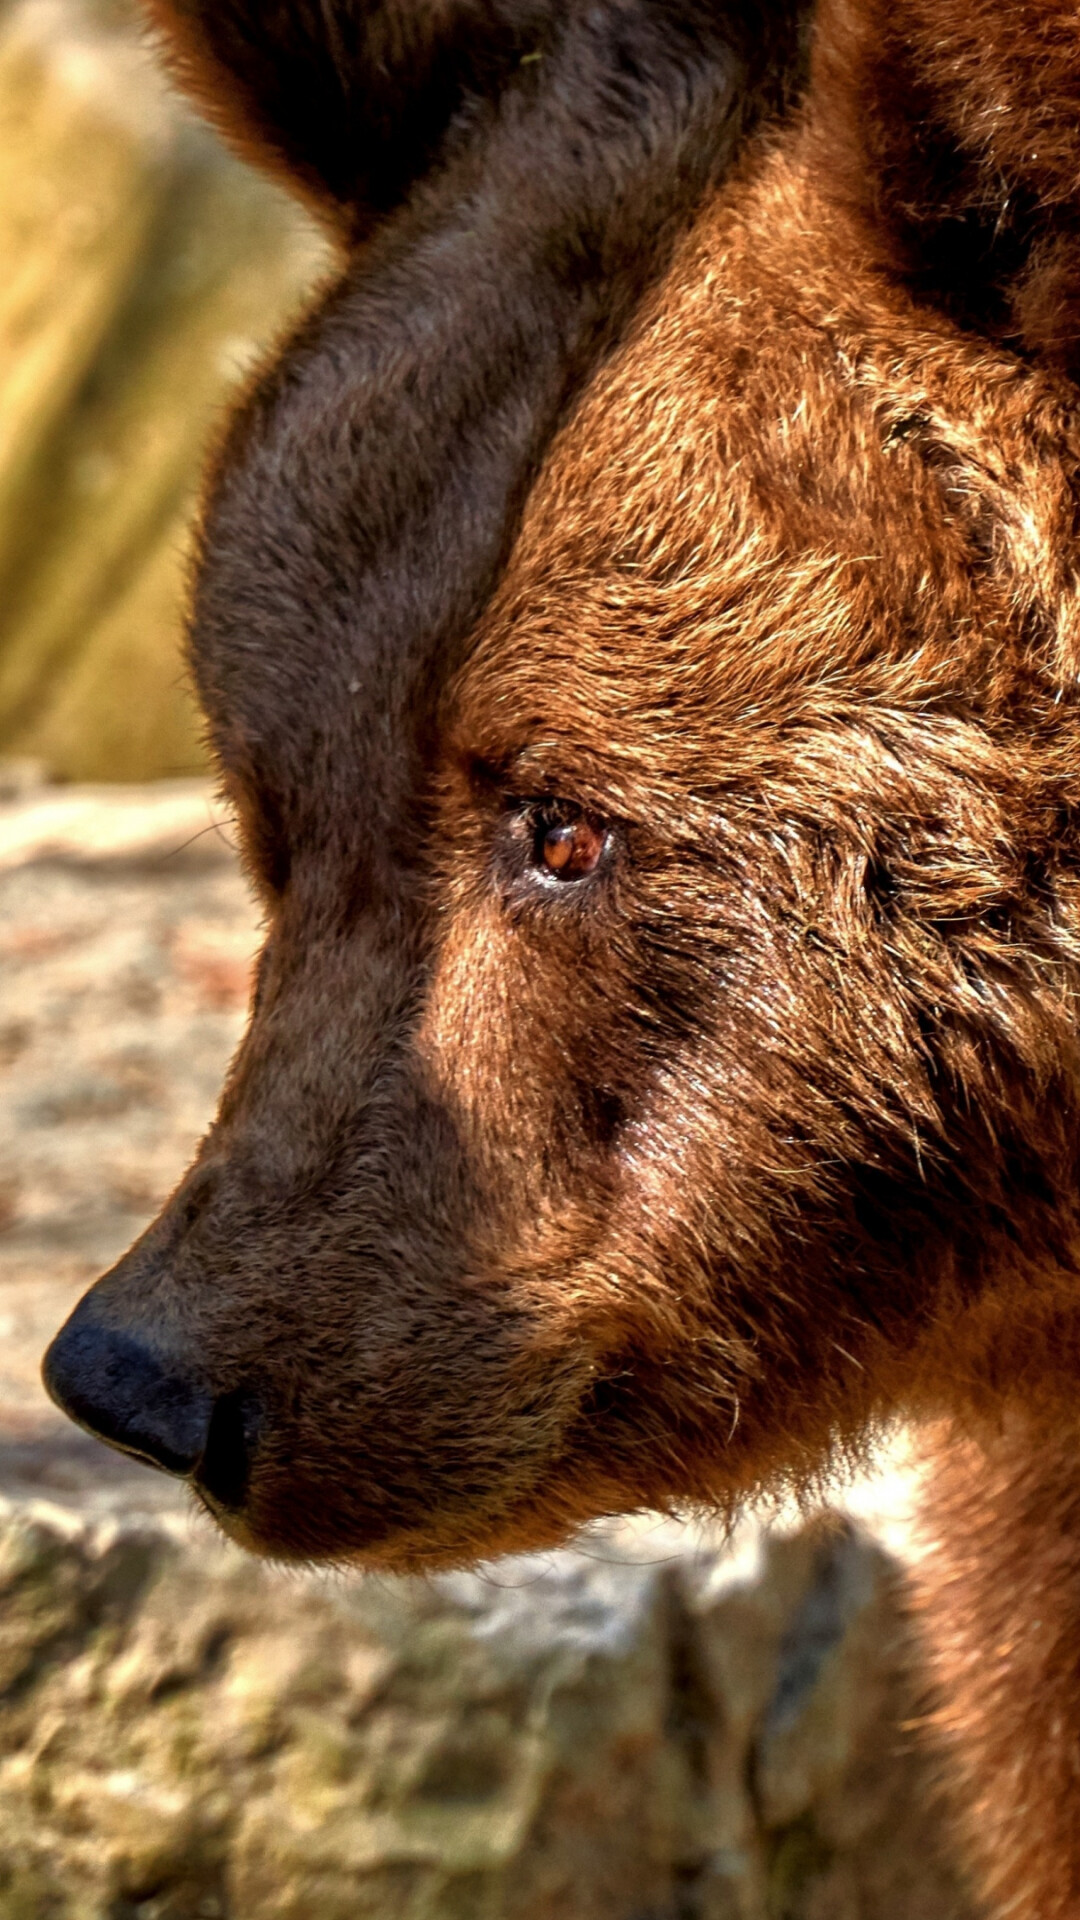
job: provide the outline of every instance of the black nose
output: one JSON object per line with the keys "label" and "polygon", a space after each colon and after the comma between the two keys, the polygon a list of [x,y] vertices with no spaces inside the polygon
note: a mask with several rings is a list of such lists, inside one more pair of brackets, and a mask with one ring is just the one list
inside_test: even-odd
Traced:
{"label": "black nose", "polygon": [[53,1341],[43,1360],[43,1381],[53,1401],[78,1424],[118,1448],[177,1476],[190,1476],[205,1452],[214,1404],[211,1394],[173,1367],[141,1339],[101,1324],[84,1300]]}

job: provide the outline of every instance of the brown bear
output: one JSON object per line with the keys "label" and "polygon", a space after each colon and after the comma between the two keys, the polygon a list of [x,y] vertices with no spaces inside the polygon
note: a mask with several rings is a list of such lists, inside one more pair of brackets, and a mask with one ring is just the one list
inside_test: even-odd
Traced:
{"label": "brown bear", "polygon": [[691,1502],[728,1512],[763,1489],[810,1489],[900,1413],[936,1423],[927,1627],[987,1895],[1022,1920],[1080,1916],[1080,1032],[1080,409],[1080,11],[1049,0],[599,0],[151,0],[180,76],[244,153],[292,179],[340,237],[341,272],[240,404],[212,464],[192,596],[191,662],[268,927],[248,1029],[199,1157],[156,1224],[79,1307],[46,1356],[46,1383],[76,1420],[185,1478],[232,1536],[260,1552],[414,1569],[556,1540],[596,1514]]}

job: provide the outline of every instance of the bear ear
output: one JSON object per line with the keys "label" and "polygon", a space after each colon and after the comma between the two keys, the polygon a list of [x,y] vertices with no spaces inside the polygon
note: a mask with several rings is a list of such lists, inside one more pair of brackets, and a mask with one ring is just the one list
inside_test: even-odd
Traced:
{"label": "bear ear", "polygon": [[871,248],[921,297],[943,308],[967,328],[1013,344],[1076,375],[1080,310],[1078,188],[1080,184],[1080,8],[1071,0],[820,0],[812,61],[813,163],[864,217]]}
{"label": "bear ear", "polygon": [[280,177],[346,237],[357,238],[402,200],[414,180],[435,160],[463,103],[493,92],[527,55],[543,48],[546,27],[560,14],[559,0],[349,0],[143,0],[144,11],[165,44],[167,58],[180,85],[243,157]]}

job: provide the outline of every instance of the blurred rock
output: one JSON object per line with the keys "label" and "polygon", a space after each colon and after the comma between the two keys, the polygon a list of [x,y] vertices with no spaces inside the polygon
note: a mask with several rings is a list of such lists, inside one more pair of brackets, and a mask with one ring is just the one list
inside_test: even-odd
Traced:
{"label": "blurred rock", "polygon": [[207,782],[191,781],[116,788],[46,787],[0,807],[0,1444],[11,1420],[45,1412],[37,1381],[38,1358],[51,1322],[57,1324],[95,1273],[115,1259],[173,1188],[213,1111],[226,1062],[241,1033],[259,919],[240,878],[227,828]]}
{"label": "blurred rock", "polygon": [[231,864],[235,853],[234,838],[207,782],[196,780],[158,781],[147,790],[136,785],[63,786],[43,795],[39,762],[0,762],[0,801],[9,802],[0,813],[0,870],[62,863],[87,871],[104,863],[136,867],[148,861],[154,870],[167,860],[174,866]]}
{"label": "blurred rock", "polygon": [[326,245],[288,199],[231,158],[177,103],[122,0],[6,0],[0,20],[0,352],[0,755],[37,757],[54,777],[126,779],[191,772],[203,763],[198,723],[184,680],[180,651],[180,614],[188,533],[205,446],[228,394],[283,328],[330,259]]}
{"label": "blurred rock", "polygon": [[0,757],[0,803],[24,798],[47,783],[49,775],[43,762],[30,757]]}
{"label": "blurred rock", "polygon": [[0,1920],[742,1920],[975,1920],[934,1808],[901,1600],[912,1476],[900,1455],[885,1478],[850,1489],[851,1518],[749,1520],[729,1546],[656,1518],[594,1531],[576,1549],[425,1582],[274,1571],[218,1541],[175,1484],[80,1435],[46,1403],[36,1377],[40,1351],[85,1284],[139,1232],[192,1153],[243,1021],[258,923],[209,786],[191,781],[143,790],[42,789],[0,807]]}
{"label": "blurred rock", "polygon": [[590,1548],[424,1582],[281,1574],[246,1560],[175,1516],[90,1521],[69,1506],[6,1502],[0,1509],[0,1914],[103,1920],[235,1916],[235,1920],[685,1920],[959,1920],[970,1913],[929,1818],[922,1763],[896,1722],[911,1705],[893,1567],[869,1538],[840,1523],[746,1535],[729,1554],[697,1548],[670,1526],[648,1543],[615,1534]]}

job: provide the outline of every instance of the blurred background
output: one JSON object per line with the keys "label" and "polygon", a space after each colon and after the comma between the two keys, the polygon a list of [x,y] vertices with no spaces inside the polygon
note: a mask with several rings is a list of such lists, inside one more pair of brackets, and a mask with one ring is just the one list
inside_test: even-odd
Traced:
{"label": "blurred background", "polygon": [[189,529],[204,451],[232,391],[288,320],[328,261],[319,235],[287,198],[229,157],[168,90],[124,0],[0,0],[0,555],[0,758],[35,764],[52,779],[138,780],[201,770],[199,730],[179,661],[180,604]]}
{"label": "blurred background", "polygon": [[274,1571],[219,1543],[175,1484],[83,1437],[47,1403],[37,1377],[41,1350],[88,1283],[143,1230],[191,1157],[242,1029],[259,926],[205,762],[182,659],[184,585],[201,464],[236,390],[330,266],[324,242],[294,205],[227,155],[171,94],[125,0],[0,1],[0,1920],[977,1920],[938,1802],[904,1597],[905,1570],[919,1550],[908,1515],[916,1471],[901,1447],[830,1516],[750,1516],[733,1542],[650,1516],[595,1532],[568,1551],[423,1583]]}

